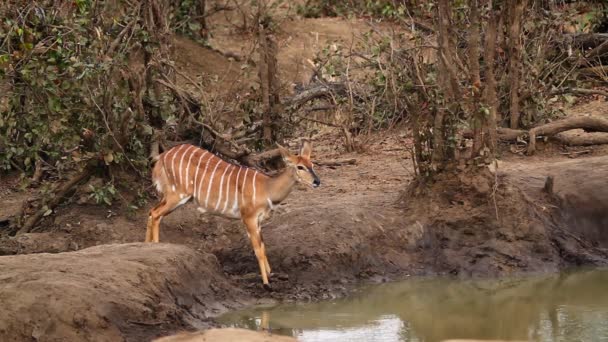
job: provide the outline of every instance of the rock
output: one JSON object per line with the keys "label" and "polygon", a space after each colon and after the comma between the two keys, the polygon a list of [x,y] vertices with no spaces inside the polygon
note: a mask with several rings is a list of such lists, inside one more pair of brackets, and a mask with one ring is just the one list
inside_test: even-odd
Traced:
{"label": "rock", "polygon": [[152,342],[204,342],[208,341],[219,342],[237,341],[258,342],[293,342],[298,341],[291,337],[270,334],[266,332],[260,332],[242,329],[230,328],[225,328],[221,329],[212,329],[201,332],[189,333],[184,333],[157,339]]}

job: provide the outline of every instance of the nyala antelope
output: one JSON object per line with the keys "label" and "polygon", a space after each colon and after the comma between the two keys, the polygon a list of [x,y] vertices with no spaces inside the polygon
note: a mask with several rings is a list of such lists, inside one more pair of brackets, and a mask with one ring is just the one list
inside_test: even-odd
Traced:
{"label": "nyala antelope", "polygon": [[245,225],[257,259],[265,289],[269,287],[268,279],[271,273],[271,269],[265,253],[265,247],[261,233],[261,222],[269,216],[270,211],[287,197],[297,182],[316,188],[320,185],[320,179],[316,174],[310,159],[312,148],[310,141],[303,141],[299,155],[293,155],[286,149],[279,146],[282,157],[287,167],[277,176],[271,177],[252,169],[228,163],[206,150],[187,144],[176,146],[159,155],[152,172],[152,179],[157,189],[163,196],[159,204],[151,209],[148,221],[145,242],[159,242],[159,232],[161,219],[192,199],[197,203],[199,211],[236,219],[240,218]]}

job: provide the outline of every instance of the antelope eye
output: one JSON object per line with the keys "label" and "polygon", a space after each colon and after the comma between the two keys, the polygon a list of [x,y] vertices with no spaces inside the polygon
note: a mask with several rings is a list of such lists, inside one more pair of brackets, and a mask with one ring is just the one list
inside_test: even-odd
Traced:
{"label": "antelope eye", "polygon": [[305,167],[301,165],[298,165],[297,168],[299,170],[305,170]]}

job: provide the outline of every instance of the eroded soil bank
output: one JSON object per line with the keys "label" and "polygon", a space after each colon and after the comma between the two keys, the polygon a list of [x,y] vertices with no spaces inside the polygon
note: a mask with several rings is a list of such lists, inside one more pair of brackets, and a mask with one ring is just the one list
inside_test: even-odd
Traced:
{"label": "eroded soil bank", "polygon": [[[608,169],[608,157],[600,155],[587,158],[540,157],[524,164],[517,156],[501,162],[496,173],[480,172],[477,176],[459,179],[448,175],[415,196],[403,192],[411,177],[404,151],[398,148],[404,138],[391,136],[377,142],[373,149],[378,153],[353,155],[358,164],[318,168],[324,185],[317,190],[297,189],[263,227],[269,260],[275,273],[271,280],[274,291],[269,293],[261,288],[256,263],[244,230],[239,222],[201,215],[190,207],[181,208],[162,222],[160,245],[142,245],[146,215],[143,210],[130,217],[113,208],[110,212],[97,206],[81,205],[62,207],[46,233],[32,233],[0,241],[2,254],[31,254],[0,257],[0,302],[4,308],[0,314],[0,339],[4,341],[23,340],[82,339],[142,341],[184,330],[194,330],[216,325],[211,317],[230,309],[268,300],[312,300],[343,296],[358,282],[398,279],[411,275],[453,274],[459,276],[499,276],[530,272],[551,272],[574,265],[606,265],[608,259],[606,221],[608,189],[605,179]],[[331,142],[326,142],[316,152],[318,161],[337,157]],[[543,191],[548,176],[553,176],[553,187]]]}

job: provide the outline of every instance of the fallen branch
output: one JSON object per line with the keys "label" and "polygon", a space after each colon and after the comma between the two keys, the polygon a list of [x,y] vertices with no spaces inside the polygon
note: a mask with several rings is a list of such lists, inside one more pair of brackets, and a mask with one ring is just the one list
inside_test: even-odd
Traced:
{"label": "fallen branch", "polygon": [[250,154],[240,157],[242,158],[237,158],[238,161],[246,165],[254,167],[260,167],[264,164],[274,159],[281,157],[280,149],[274,149],[255,154]]}
{"label": "fallen branch", "polygon": [[570,39],[575,47],[579,48],[588,49],[592,49],[599,46],[607,40],[608,40],[608,34],[604,33],[582,33],[578,34],[568,34],[564,36]]}
{"label": "fallen branch", "polygon": [[498,134],[498,139],[502,141],[516,141],[519,139],[524,139],[528,136],[528,132],[524,130],[513,129],[509,128],[500,127],[496,129]]}
{"label": "fallen branch", "polygon": [[334,167],[346,165],[355,165],[358,161],[354,158],[350,158],[352,159],[333,160],[321,161],[315,162],[316,165],[323,166]]}
{"label": "fallen branch", "polygon": [[303,104],[318,98],[329,97],[333,94],[345,94],[347,89],[346,85],[343,83],[328,83],[316,85],[303,91],[289,99],[285,100],[285,105],[294,109],[300,108]]}
{"label": "fallen branch", "polygon": [[555,138],[562,143],[569,146],[584,146],[597,145],[608,144],[608,133],[598,132],[586,133],[588,132],[584,132],[579,134],[573,135],[567,134],[569,135],[556,134]]}
{"label": "fallen branch", "polygon": [[593,77],[598,77],[604,79],[608,76],[608,66],[606,65],[601,65],[597,66],[579,69],[579,73],[584,76]]}
{"label": "fallen branch", "polygon": [[550,123],[533,128],[529,131],[529,136],[528,155],[535,154],[536,136],[553,136],[562,132],[574,129],[583,129],[587,131],[602,132],[608,132],[608,120],[597,117],[586,116],[584,117],[574,117]]}
{"label": "fallen branch", "polygon": [[586,54],[586,59],[591,59],[595,58],[602,57],[607,54],[608,54],[608,40],[606,40],[596,47],[594,48]]}
{"label": "fallen branch", "polygon": [[588,154],[592,152],[592,150],[584,150],[580,151],[572,151],[559,153],[562,155],[567,155],[568,157],[573,158],[576,156],[584,154]]}
{"label": "fallen branch", "polygon": [[600,95],[604,96],[608,98],[608,92],[600,90],[593,89],[575,88],[563,88],[551,92],[550,95],[554,96],[556,95],[569,94],[567,93],[582,95]]}
{"label": "fallen branch", "polygon": [[151,322],[136,321],[132,320],[128,320],[127,322],[133,324],[147,326],[154,326],[161,325],[164,323],[163,321]]}
{"label": "fallen branch", "polygon": [[92,166],[87,166],[83,171],[77,174],[60,187],[56,189],[55,196],[42,204],[36,213],[28,218],[24,223],[22,227],[18,230],[17,235],[30,232],[39,222],[49,210],[52,210],[59,205],[62,201],[73,189],[77,185],[82,182],[88,180],[96,168]]}
{"label": "fallen branch", "polygon": [[[517,141],[519,139],[523,139],[523,140],[527,139],[528,132],[524,130],[506,128],[504,127],[498,127],[496,131],[497,131],[497,138],[502,141],[509,142]],[[468,139],[472,139],[474,135],[472,130],[466,130],[462,132],[462,136]]]}

